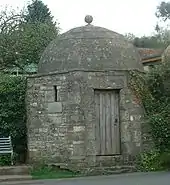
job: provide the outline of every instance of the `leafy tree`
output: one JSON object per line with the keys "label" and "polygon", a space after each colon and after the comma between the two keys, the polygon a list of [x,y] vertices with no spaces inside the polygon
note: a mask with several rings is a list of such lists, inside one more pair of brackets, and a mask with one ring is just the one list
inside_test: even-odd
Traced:
{"label": "leafy tree", "polygon": [[1,75],[0,82],[0,95],[1,99],[0,108],[0,136],[2,137],[6,136],[7,138],[9,135],[12,137],[12,141],[14,150],[14,153],[17,154],[16,159],[19,162],[25,162],[26,158],[27,143],[26,130],[26,117],[25,100],[25,96],[26,82],[25,78],[21,77],[11,77],[7,75],[0,74]]}
{"label": "leafy tree", "polygon": [[[57,30],[49,25],[45,23],[39,23],[35,24],[29,23],[23,23],[20,27],[20,29],[15,31],[10,37],[11,38],[12,37],[15,44],[15,51],[17,51],[16,56],[17,61],[22,65],[20,66],[33,63],[38,63],[42,53],[46,47],[50,42],[52,40],[57,36]],[[19,39],[19,43],[18,41]]]}
{"label": "leafy tree", "polygon": [[159,29],[159,33],[156,34],[151,36],[147,36],[137,37],[134,35],[130,33],[126,34],[125,33],[125,37],[129,42],[133,43],[134,46],[141,48],[164,48],[168,45],[170,38],[168,40],[168,33],[169,33],[167,29],[166,31],[160,28]]}
{"label": "leafy tree", "polygon": [[134,39],[135,39],[135,35],[131,33],[127,33],[124,35],[125,37],[128,41],[133,43]]}
{"label": "leafy tree", "polygon": [[157,8],[156,15],[157,17],[162,19],[163,21],[167,21],[165,20],[170,19],[170,2],[163,2],[165,1],[161,2],[159,6]]}
{"label": "leafy tree", "polygon": [[140,38],[138,37],[135,38],[133,42],[134,46],[144,48],[164,48],[165,46],[165,42],[164,44],[163,40],[160,40],[159,35],[154,35],[152,36],[147,36],[149,37],[144,36]]}
{"label": "leafy tree", "polygon": [[[158,23],[155,27],[155,31],[157,32],[156,36],[157,36],[159,43],[163,43],[163,44],[166,48],[170,43],[170,32],[168,27],[168,29],[164,27],[160,27]],[[155,15],[156,15],[159,20],[163,20],[165,23],[169,18],[170,20],[170,2],[163,2],[165,1],[161,2],[157,8]]]}
{"label": "leafy tree", "polygon": [[[0,12],[0,66],[0,70],[1,70],[13,67],[17,67],[23,70],[26,65],[34,63],[37,64],[43,51],[50,42],[55,38],[56,38],[59,32],[59,27],[52,20],[52,16],[49,14],[45,16],[47,20],[40,18],[40,14],[38,14],[38,18],[33,19],[33,16],[29,16],[35,14],[29,9],[34,5],[30,4],[28,7],[28,11],[17,12],[13,10],[8,11],[8,9],[5,9]],[[44,5],[47,9],[49,13],[50,13],[47,7]],[[37,20],[39,21],[34,21]]]}
{"label": "leafy tree", "polygon": [[170,30],[166,28],[159,27],[159,30],[157,30],[157,37],[159,41],[160,42],[164,44],[166,48],[170,43]]}
{"label": "leafy tree", "polygon": [[[16,66],[19,67],[19,63],[18,65],[16,61],[17,61],[16,56],[17,51],[15,47],[15,43],[13,35],[14,32],[19,29],[19,27],[20,23],[24,20],[22,18],[23,14],[22,13],[24,12],[15,12],[14,10],[10,10],[10,11],[6,8],[3,10],[1,10],[0,15],[0,69],[4,69],[4,68],[12,66]],[[19,41],[18,39],[17,42]]]}
{"label": "leafy tree", "polygon": [[27,14],[25,16],[25,21],[28,22],[35,23],[39,22],[44,23],[50,22],[53,23],[53,16],[52,16],[50,11],[48,7],[40,0],[32,0],[32,3],[27,6]]}

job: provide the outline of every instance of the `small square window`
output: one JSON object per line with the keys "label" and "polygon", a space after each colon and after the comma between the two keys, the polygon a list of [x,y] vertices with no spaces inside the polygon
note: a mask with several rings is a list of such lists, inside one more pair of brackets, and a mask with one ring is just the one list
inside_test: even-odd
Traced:
{"label": "small square window", "polygon": [[57,92],[57,86],[55,84],[54,89],[54,101],[57,102],[58,101]]}

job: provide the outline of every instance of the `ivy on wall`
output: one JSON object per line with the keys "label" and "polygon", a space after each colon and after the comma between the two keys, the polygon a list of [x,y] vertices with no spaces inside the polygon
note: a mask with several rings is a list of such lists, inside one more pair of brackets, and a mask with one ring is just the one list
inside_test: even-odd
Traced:
{"label": "ivy on wall", "polygon": [[[166,157],[169,158],[170,150],[170,68],[169,64],[164,64],[154,69],[148,73],[138,73],[134,71],[131,72],[131,77],[130,84],[133,91],[144,107],[145,111],[145,118],[146,122],[150,127],[150,134],[154,143],[155,147],[155,152],[151,151],[147,154],[145,153],[142,157],[143,163],[142,165],[151,170],[154,169],[163,169],[162,165],[167,166],[168,162],[164,163]],[[160,162],[158,166],[158,159]]]}
{"label": "ivy on wall", "polygon": [[24,162],[27,145],[26,134],[26,118],[25,99],[26,79],[23,77],[12,77],[8,75],[1,74],[0,77],[0,137],[5,137],[10,135],[12,138],[12,140],[14,151],[17,157],[17,161],[20,162]]}

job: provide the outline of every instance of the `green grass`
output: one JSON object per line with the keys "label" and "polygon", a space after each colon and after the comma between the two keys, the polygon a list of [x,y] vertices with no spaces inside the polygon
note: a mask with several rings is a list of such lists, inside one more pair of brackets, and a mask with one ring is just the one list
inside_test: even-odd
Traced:
{"label": "green grass", "polygon": [[53,179],[68,178],[78,177],[78,175],[80,174],[69,171],[58,169],[57,169],[50,167],[37,167],[39,168],[34,168],[31,170],[31,174],[33,179]]}

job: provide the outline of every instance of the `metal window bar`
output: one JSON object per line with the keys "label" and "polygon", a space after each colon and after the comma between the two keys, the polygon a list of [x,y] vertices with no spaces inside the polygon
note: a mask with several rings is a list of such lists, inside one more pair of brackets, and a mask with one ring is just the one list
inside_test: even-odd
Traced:
{"label": "metal window bar", "polygon": [[7,137],[0,138],[0,154],[11,154],[11,165],[13,165],[13,149],[12,145],[11,136]]}

